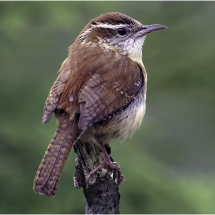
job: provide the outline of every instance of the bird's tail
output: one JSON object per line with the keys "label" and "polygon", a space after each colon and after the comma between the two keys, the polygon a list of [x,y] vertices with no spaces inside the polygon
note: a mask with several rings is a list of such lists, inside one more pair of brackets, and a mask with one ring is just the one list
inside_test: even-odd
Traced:
{"label": "bird's tail", "polygon": [[54,136],[49,145],[39,167],[36,174],[33,185],[33,190],[39,194],[43,194],[47,196],[54,196],[58,185],[63,168],[70,151],[77,137],[78,129],[78,125],[77,119],[70,121],[68,117],[62,117],[59,124]]}

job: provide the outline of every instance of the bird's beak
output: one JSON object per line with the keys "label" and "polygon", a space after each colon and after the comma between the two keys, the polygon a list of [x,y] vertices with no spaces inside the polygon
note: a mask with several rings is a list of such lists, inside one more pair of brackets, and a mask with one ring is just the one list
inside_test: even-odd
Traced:
{"label": "bird's beak", "polygon": [[153,24],[151,25],[143,25],[141,29],[135,34],[135,37],[140,37],[145,35],[151,32],[159,30],[166,29],[167,27],[167,26],[159,24]]}

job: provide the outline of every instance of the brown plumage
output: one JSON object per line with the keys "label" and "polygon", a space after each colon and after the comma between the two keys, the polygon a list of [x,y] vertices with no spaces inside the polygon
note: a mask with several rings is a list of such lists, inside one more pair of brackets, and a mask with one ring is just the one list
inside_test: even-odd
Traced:
{"label": "brown plumage", "polygon": [[[54,196],[60,177],[62,170],[71,148],[78,138],[87,142],[98,145],[104,154],[106,161],[111,167],[111,162],[105,150],[104,145],[115,139],[119,138],[123,139],[132,134],[140,125],[145,112],[146,86],[147,81],[146,72],[142,63],[141,54],[141,49],[144,39],[139,40],[139,36],[133,39],[133,45],[130,44],[132,36],[141,31],[143,27],[141,23],[123,14],[117,13],[109,13],[96,18],[90,21],[70,47],[67,59],[63,62],[57,79],[52,86],[45,104],[42,122],[47,123],[54,112],[59,124],[56,132],[47,150],[35,176],[34,185],[34,190],[39,193],[49,196]],[[121,35],[119,28],[125,29],[127,35]],[[160,29],[165,27],[161,25]]]}
{"label": "brown plumage", "polygon": [[77,130],[78,132],[77,123],[77,117],[70,121],[68,116],[65,113],[64,116],[61,116],[60,122],[53,138],[49,145],[47,150],[41,163],[36,174],[34,184],[34,190],[40,193],[44,193],[48,196],[54,196],[62,171],[64,165],[73,144],[77,136]]}

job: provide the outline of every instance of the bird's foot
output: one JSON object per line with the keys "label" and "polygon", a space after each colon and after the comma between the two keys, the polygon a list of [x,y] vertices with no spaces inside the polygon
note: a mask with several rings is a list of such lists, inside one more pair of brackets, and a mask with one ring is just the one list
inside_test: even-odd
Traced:
{"label": "bird's foot", "polygon": [[114,169],[121,174],[120,167],[118,163],[116,162],[111,161],[110,156],[107,156],[109,157],[105,157],[107,158],[103,160],[103,161],[98,167],[91,171],[89,175],[88,176],[87,180],[87,184],[89,184],[89,179],[93,176],[94,176],[95,173],[99,170],[106,167],[111,167],[109,168]]}

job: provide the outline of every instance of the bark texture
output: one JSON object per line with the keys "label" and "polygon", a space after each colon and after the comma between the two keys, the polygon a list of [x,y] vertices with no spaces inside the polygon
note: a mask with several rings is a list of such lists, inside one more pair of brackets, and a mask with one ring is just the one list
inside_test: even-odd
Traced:
{"label": "bark texture", "polygon": [[[124,177],[121,172],[119,172],[108,167],[97,171],[97,173],[89,179],[87,184],[86,182],[91,171],[97,167],[98,165],[102,163],[103,159],[102,154],[99,149],[96,145],[78,141],[74,147],[76,154],[77,152],[77,157],[75,163],[76,170],[74,174],[74,186],[77,188],[82,188],[86,199],[85,214],[119,214],[119,208],[120,196],[118,186],[125,181]],[[110,155],[110,147],[106,145],[106,150]]]}

